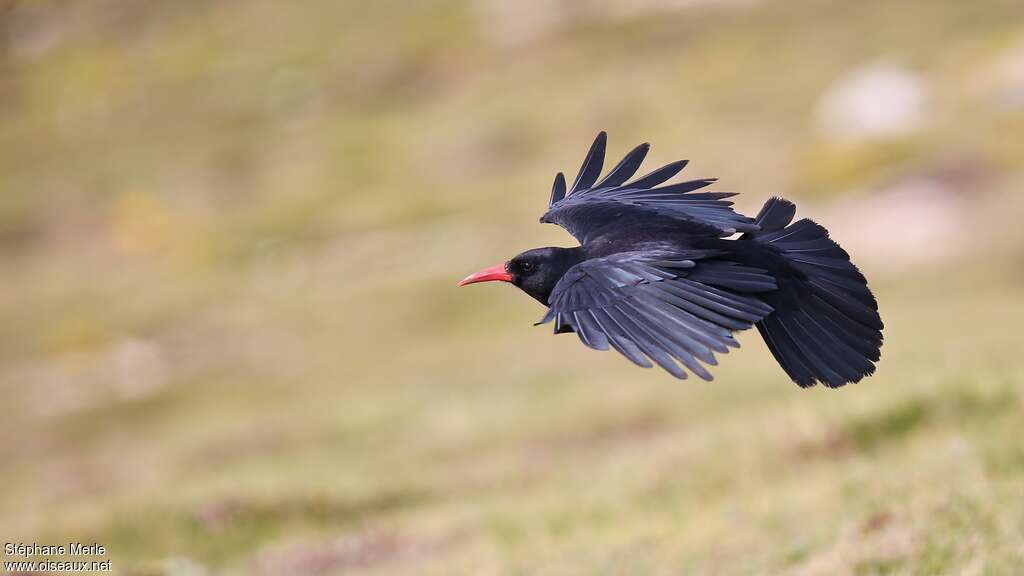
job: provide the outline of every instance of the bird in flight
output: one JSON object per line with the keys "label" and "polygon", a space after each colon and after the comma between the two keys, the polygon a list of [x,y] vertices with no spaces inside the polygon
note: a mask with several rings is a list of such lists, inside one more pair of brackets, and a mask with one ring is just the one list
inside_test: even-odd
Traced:
{"label": "bird in flight", "polygon": [[549,308],[538,325],[554,321],[554,333],[574,332],[586,346],[604,351],[611,347],[639,366],[651,367],[653,362],[680,380],[692,373],[706,380],[713,379],[706,367],[718,364],[715,355],[739,346],[732,334],[756,326],[777,362],[794,382],[805,388],[819,383],[837,388],[872,374],[879,359],[883,326],[875,299],[863,275],[824,227],[806,218],[793,222],[796,205],[777,196],[768,200],[754,219],[732,210],[731,193],[702,191],[716,179],[699,179],[665,185],[686,166],[687,160],[676,161],[631,181],[649,150],[648,143],[636,147],[601,179],[607,136],[599,133],[570,188],[561,172],[555,177],[548,210],[539,222],[558,224],[581,243],[575,247],[547,247],[528,250],[501,264],[469,275],[459,285],[491,281],[510,282]]}

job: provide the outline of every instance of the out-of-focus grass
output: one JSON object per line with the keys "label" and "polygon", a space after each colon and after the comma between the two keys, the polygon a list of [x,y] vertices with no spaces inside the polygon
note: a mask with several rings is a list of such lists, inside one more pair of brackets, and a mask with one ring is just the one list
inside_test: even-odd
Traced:
{"label": "out-of-focus grass", "polygon": [[[1024,35],[1024,12],[1016,1],[859,3],[764,2],[616,12],[597,3],[539,10],[543,19],[512,2],[347,3],[25,2],[0,7],[0,267],[0,388],[5,416],[0,422],[0,537],[7,541],[97,540],[125,574],[178,573],[197,566],[223,574],[680,573],[1017,573],[1024,569],[1024,470],[1021,342],[1022,233],[1011,225],[1021,199],[1024,111],[992,100],[993,68]],[[722,189],[744,191],[739,208],[751,213],[771,193],[793,196],[809,211],[914,178],[947,178],[965,213],[940,239],[968,247],[947,259],[919,261],[901,250],[905,230],[890,229],[892,254],[855,254],[877,291],[888,330],[879,375],[844,391],[800,391],[787,381],[753,333],[715,371],[716,383],[679,382],[529,326],[542,312],[523,295],[491,286],[455,291],[456,278],[528,247],[569,241],[557,228],[536,226],[553,172],[573,169],[598,129],[609,129],[614,151],[649,138],[653,162],[692,157],[691,175],[722,177]],[[930,119],[915,135],[892,140],[836,144],[814,128],[813,107],[823,92],[853,66],[893,60],[916,69],[931,86]],[[851,210],[831,217],[854,222],[874,215]]]}

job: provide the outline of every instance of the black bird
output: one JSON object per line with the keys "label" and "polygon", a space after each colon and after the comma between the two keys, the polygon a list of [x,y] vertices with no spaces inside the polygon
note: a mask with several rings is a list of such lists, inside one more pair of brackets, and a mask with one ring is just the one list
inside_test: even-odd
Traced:
{"label": "black bird", "polygon": [[555,177],[548,210],[539,221],[561,225],[582,244],[574,248],[548,247],[525,251],[504,264],[479,271],[458,283],[509,281],[550,309],[538,324],[554,321],[554,333],[575,332],[586,346],[606,351],[610,346],[638,365],[651,368],[652,361],[678,378],[687,378],[687,370],[707,380],[713,379],[704,366],[718,364],[714,355],[739,346],[732,333],[756,326],[778,363],[793,381],[805,388],[820,382],[829,387],[839,387],[873,373],[880,356],[883,326],[875,299],[863,275],[823,227],[807,218],[794,222],[795,204],[777,197],[770,198],[754,219],[733,211],[730,193],[700,191],[716,179],[702,179],[663,185],[686,166],[687,160],[676,161],[628,183],[648,152],[649,144],[639,145],[601,179],[607,136],[599,133],[569,191],[562,172]]}

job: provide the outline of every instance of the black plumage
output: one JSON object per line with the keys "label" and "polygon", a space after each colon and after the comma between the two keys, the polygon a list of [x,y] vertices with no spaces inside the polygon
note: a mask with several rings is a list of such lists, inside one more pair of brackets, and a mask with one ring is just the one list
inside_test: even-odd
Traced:
{"label": "black plumage", "polygon": [[639,366],[657,365],[680,379],[692,373],[711,381],[706,365],[716,365],[715,355],[738,345],[732,333],[756,326],[784,371],[802,387],[820,382],[834,388],[872,374],[880,355],[882,325],[876,301],[864,277],[823,227],[808,219],[793,222],[796,206],[785,200],[772,197],[754,219],[733,211],[730,193],[701,191],[716,181],[708,178],[665,185],[687,165],[685,160],[674,162],[630,182],[649,150],[647,143],[636,147],[601,179],[607,139],[603,131],[595,140],[570,188],[560,172],[553,183],[548,211],[539,220],[562,226],[582,243],[576,248],[536,248],[465,279],[462,284],[491,280],[510,281],[549,308],[540,323],[554,322],[556,333],[575,332],[586,346],[601,350],[614,349]]}

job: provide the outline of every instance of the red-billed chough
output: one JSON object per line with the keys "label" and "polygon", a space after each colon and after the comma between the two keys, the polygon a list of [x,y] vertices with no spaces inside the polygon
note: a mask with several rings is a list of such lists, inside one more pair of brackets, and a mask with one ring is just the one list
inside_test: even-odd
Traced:
{"label": "red-billed chough", "polygon": [[539,221],[561,225],[582,244],[571,248],[549,247],[525,251],[501,265],[485,269],[462,280],[459,285],[498,280],[512,283],[549,308],[540,323],[554,322],[555,333],[575,332],[586,346],[602,350],[613,348],[638,365],[651,368],[652,361],[676,377],[685,379],[688,371],[708,380],[712,379],[704,365],[716,365],[715,355],[738,345],[731,333],[756,326],[782,369],[802,388],[820,382],[835,388],[873,373],[880,354],[883,324],[865,278],[824,227],[806,218],[792,223],[796,205],[781,198],[770,198],[754,219],[733,211],[730,193],[700,191],[716,180],[708,178],[664,185],[685,167],[687,160],[674,162],[630,182],[648,151],[648,143],[635,148],[601,179],[607,136],[602,131],[593,143],[570,189],[561,173],[555,177],[548,210]]}

